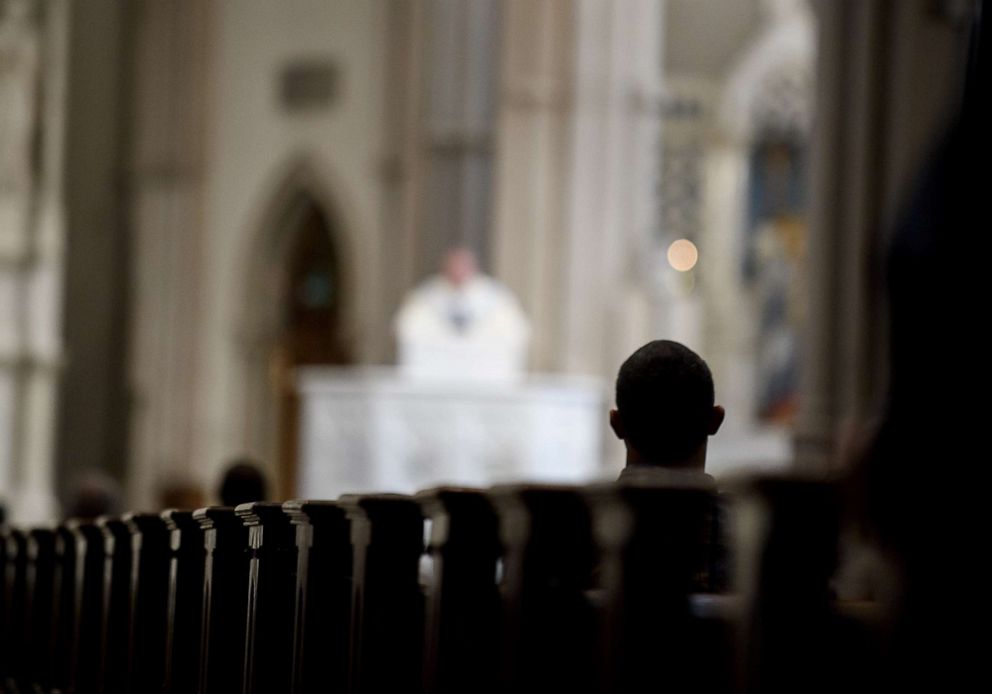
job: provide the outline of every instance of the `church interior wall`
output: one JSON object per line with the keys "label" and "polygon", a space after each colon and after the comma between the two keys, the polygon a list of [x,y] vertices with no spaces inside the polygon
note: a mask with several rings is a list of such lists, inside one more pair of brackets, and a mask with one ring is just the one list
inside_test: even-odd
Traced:
{"label": "church interior wall", "polygon": [[[201,345],[206,377],[199,385],[197,399],[202,410],[193,459],[215,468],[250,442],[243,418],[232,415],[244,401],[244,338],[233,318],[244,314],[245,273],[252,267],[248,255],[259,221],[286,165],[304,151],[316,164],[334,198],[340,234],[345,235],[354,279],[345,302],[345,329],[353,334],[359,361],[373,352],[370,329],[380,315],[376,302],[380,233],[378,227],[381,101],[383,27],[378,3],[357,2],[311,2],[288,13],[280,4],[228,2],[217,7],[213,98],[208,110],[211,115],[204,217],[207,232],[204,287],[204,326]],[[278,76],[287,61],[315,55],[333,61],[338,77],[335,100],[325,112],[290,114],[281,112],[276,90]],[[271,450],[244,451],[269,461]]]}
{"label": "church interior wall", "polygon": [[[154,229],[162,207],[137,222],[149,243],[136,249],[135,261],[146,278],[157,276],[171,288],[173,323],[165,329],[135,314],[137,370],[145,358],[148,398],[160,390],[173,390],[172,398],[161,399],[136,416],[148,424],[132,444],[132,492],[146,503],[165,477],[177,472],[192,482],[211,486],[220,466],[234,455],[247,454],[270,461],[273,434],[258,433],[272,424],[253,421],[248,401],[261,395],[249,385],[265,377],[252,349],[274,325],[259,326],[244,318],[253,311],[252,274],[262,267],[260,236],[280,232],[262,227],[273,220],[272,204],[290,181],[327,200],[351,273],[346,291],[344,323],[359,361],[371,359],[377,346],[372,330],[380,321],[377,293],[379,230],[383,26],[379,2],[295,3],[291,12],[278,3],[185,3],[188,15],[203,17],[205,29],[197,65],[180,67],[171,80],[201,82],[200,92],[170,94],[155,85],[168,84],[169,71],[155,73],[155,60],[169,62],[168,52],[152,57],[145,75],[151,86],[144,100],[154,106],[178,97],[202,112],[190,126],[204,129],[201,141],[179,145],[196,171],[191,198],[166,202],[195,236],[170,245],[177,254],[163,278],[162,234],[181,234],[173,215],[170,230]],[[295,60],[327,64],[333,74],[332,99],[320,108],[292,112],[280,100],[280,79]],[[152,315],[166,310],[151,284],[144,293]],[[173,375],[188,380],[184,389],[162,377],[163,359]],[[179,341],[170,353],[163,354],[163,343]],[[293,175],[302,165],[309,173],[305,178]],[[177,150],[175,143],[164,142],[167,153]]]}
{"label": "church interior wall", "polygon": [[[341,332],[356,365],[393,363],[392,317],[401,300],[453,241],[476,247],[485,269],[517,294],[533,325],[530,371],[597,378],[606,400],[618,365],[634,347],[658,335],[684,339],[710,361],[729,420],[712,452],[716,472],[726,463],[798,459],[815,468],[831,466],[845,418],[870,414],[884,388],[886,358],[881,264],[889,227],[907,186],[954,102],[965,3],[739,0],[730,11],[718,0],[599,2],[379,0],[215,1],[26,0],[7,4],[66,13],[45,46],[45,111],[34,115],[49,157],[38,173],[20,165],[13,188],[3,181],[4,212],[35,206],[36,221],[6,226],[0,253],[0,481],[49,514],[53,488],[65,488],[77,472],[98,468],[127,483],[129,506],[152,507],[163,482],[177,478],[210,489],[225,462],[243,453],[273,465],[277,416],[267,384],[286,258],[293,196],[306,195],[327,216],[340,262]],[[767,102],[797,107],[812,155],[807,245],[810,268],[800,279],[806,317],[800,407],[793,424],[766,441],[754,439],[760,333],[756,290],[742,280],[753,149],[764,119],[783,115]],[[678,235],[700,246],[699,266],[687,274],[668,271],[665,249]],[[798,101],[766,87],[809,77]],[[604,471],[619,464],[620,445],[607,436]],[[700,183],[685,200],[670,186],[682,176]],[[15,125],[11,141],[29,142],[36,130]],[[684,231],[668,208],[689,219]]]}

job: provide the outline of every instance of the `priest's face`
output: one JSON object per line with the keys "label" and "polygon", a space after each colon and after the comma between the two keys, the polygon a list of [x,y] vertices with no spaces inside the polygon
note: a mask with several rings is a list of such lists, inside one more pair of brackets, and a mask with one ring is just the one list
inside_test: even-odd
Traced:
{"label": "priest's face", "polygon": [[473,278],[477,271],[477,263],[474,254],[469,249],[456,249],[451,251],[446,255],[443,268],[443,273],[446,279],[455,287],[461,287]]}

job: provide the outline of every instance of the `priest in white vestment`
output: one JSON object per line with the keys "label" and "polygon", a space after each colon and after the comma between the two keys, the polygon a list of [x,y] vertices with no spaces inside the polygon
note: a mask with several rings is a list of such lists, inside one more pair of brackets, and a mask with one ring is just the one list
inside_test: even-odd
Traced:
{"label": "priest in white vestment", "polygon": [[406,298],[397,316],[395,326],[399,347],[400,372],[411,378],[474,381],[513,381],[523,376],[529,332],[528,322],[518,301],[504,285],[479,272],[474,254],[463,247],[447,252],[441,274],[429,278]]}

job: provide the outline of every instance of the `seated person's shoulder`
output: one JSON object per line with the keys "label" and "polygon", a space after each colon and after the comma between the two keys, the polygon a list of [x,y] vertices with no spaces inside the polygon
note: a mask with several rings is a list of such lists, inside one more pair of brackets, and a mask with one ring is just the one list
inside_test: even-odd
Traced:
{"label": "seated person's shoulder", "polygon": [[654,484],[668,486],[699,487],[714,491],[718,490],[715,478],[701,470],[670,468],[652,465],[628,465],[620,473],[618,482],[626,484]]}

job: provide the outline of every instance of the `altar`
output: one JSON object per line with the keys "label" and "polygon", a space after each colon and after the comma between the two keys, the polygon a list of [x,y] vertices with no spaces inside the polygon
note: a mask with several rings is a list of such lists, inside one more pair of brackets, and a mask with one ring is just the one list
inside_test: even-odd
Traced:
{"label": "altar", "polygon": [[301,498],[334,498],[343,493],[381,491],[408,493],[438,485],[486,486],[513,481],[580,483],[596,478],[601,472],[602,435],[606,429],[606,404],[602,384],[594,379],[534,375],[512,382],[483,382],[409,379],[393,368],[344,369],[324,367],[302,367],[296,380],[302,403],[297,491]]}

